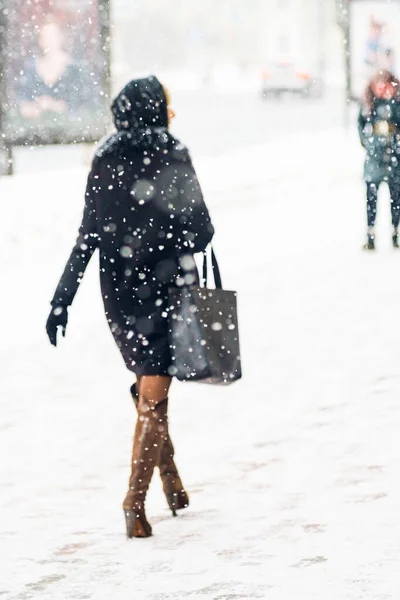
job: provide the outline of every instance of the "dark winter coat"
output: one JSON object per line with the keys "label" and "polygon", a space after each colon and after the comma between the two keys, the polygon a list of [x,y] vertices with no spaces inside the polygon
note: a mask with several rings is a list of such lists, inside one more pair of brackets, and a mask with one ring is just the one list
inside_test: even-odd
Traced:
{"label": "dark winter coat", "polygon": [[170,362],[167,329],[168,288],[178,284],[194,282],[197,274],[192,254],[203,250],[211,240],[214,231],[188,151],[168,131],[166,98],[162,87],[156,78],[133,81],[125,87],[112,106],[117,132],[109,138],[97,152],[88,180],[83,218],[78,237],[51,304],[71,305],[86,267],[95,249],[99,247],[101,288],[108,323],[128,368],[140,375],[167,375]]}
{"label": "dark winter coat", "polygon": [[367,153],[364,168],[364,177],[367,182],[379,185],[383,181],[387,181],[393,178],[400,178],[400,100],[396,99],[391,101],[380,99],[375,99],[372,112],[362,107],[359,114],[358,125],[360,140]]}

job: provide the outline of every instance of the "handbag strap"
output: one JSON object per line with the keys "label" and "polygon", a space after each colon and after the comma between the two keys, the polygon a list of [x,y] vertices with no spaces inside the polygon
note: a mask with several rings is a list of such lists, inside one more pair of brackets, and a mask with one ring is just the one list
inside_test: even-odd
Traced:
{"label": "handbag strap", "polygon": [[[211,245],[211,254],[212,268],[214,279],[216,289],[222,289],[222,283],[220,271],[218,263],[213,247]],[[203,264],[202,283],[203,287],[208,287],[209,280],[208,282],[209,277],[207,259],[207,249],[203,253]]]}

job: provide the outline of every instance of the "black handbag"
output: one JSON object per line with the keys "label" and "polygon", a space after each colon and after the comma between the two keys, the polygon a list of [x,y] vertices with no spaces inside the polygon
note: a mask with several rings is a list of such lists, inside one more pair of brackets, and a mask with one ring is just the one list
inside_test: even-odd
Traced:
{"label": "black handbag", "polygon": [[209,289],[208,283],[207,254],[204,252],[202,286],[184,286],[170,289],[168,317],[169,323],[169,342],[172,360],[170,373],[182,381],[193,381],[214,384],[230,384],[242,377],[239,343],[236,292],[223,290],[219,267],[213,249],[210,249],[214,276],[215,289]]}

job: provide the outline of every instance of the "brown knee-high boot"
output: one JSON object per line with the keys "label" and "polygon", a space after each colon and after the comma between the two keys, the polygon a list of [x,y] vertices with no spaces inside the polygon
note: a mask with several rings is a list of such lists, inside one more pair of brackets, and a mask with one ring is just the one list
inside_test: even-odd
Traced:
{"label": "brown knee-high boot", "polygon": [[151,408],[147,403],[139,404],[138,409],[138,418],[135,430],[132,458],[132,468],[128,491],[123,503],[126,521],[127,533],[128,538],[137,537],[149,537],[152,533],[152,529],[146,518],[145,511],[145,500],[155,466],[159,464],[160,452],[166,437],[168,424],[166,416],[167,412],[166,400],[157,404],[156,408]]}
{"label": "brown knee-high boot", "polygon": [[[173,516],[176,516],[176,511],[185,508],[189,505],[189,498],[187,493],[184,489],[174,459],[175,450],[167,428],[165,438],[160,453],[158,465],[165,495],[169,506],[172,512]],[[132,384],[131,392],[136,408],[138,405],[138,400],[136,384]],[[165,418],[168,422],[167,409],[167,399],[165,402]]]}

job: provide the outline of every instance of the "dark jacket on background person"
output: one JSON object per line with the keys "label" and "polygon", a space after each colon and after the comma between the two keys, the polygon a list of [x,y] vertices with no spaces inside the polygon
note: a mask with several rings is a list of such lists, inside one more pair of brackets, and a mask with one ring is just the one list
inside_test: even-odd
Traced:
{"label": "dark jacket on background person", "polygon": [[365,107],[361,107],[358,120],[358,125],[360,140],[367,153],[364,166],[364,178],[366,182],[378,185],[383,181],[388,181],[394,178],[400,180],[400,99],[387,100],[375,98],[372,111]]}
{"label": "dark jacket on background person", "polygon": [[113,335],[128,368],[138,375],[166,375],[170,364],[167,322],[168,288],[177,284],[194,283],[197,275],[192,254],[204,250],[212,238],[214,231],[188,151],[168,131],[167,103],[163,88],[155,77],[130,82],[117,97],[112,106],[117,132],[109,137],[96,153],[87,183],[84,212],[78,238],[57,288],[52,303],[53,307],[71,305],[87,265],[94,251],[99,247],[101,289],[107,319]]}

